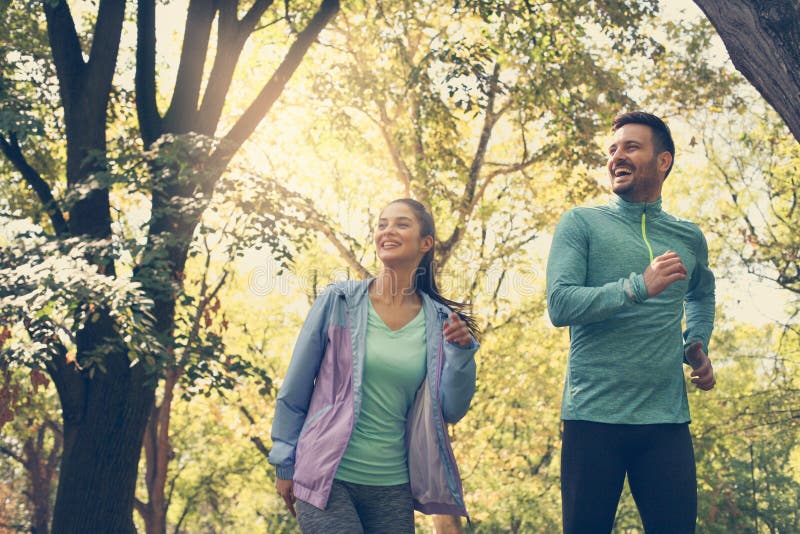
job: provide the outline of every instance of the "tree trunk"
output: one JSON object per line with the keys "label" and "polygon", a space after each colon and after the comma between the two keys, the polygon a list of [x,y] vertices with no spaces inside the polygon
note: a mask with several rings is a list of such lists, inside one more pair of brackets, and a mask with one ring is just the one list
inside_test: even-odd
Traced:
{"label": "tree trunk", "polygon": [[23,446],[23,451],[25,462],[25,467],[29,474],[30,484],[30,499],[33,509],[31,530],[36,534],[48,534],[51,518],[51,493],[55,479],[55,460],[61,452],[61,440],[58,428],[52,427],[54,434],[53,448],[48,452],[44,447],[44,436],[49,425],[43,424],[39,428],[36,436],[28,437]]}
{"label": "tree trunk", "polygon": [[171,418],[171,407],[174,396],[174,391],[181,373],[176,369],[170,369],[166,373],[161,404],[152,407],[144,437],[145,480],[148,496],[148,503],[138,503],[136,507],[145,522],[145,534],[166,534],[167,514],[169,505],[166,487],[169,461],[171,453],[169,439],[169,426]]}
{"label": "tree trunk", "polygon": [[796,139],[800,142],[800,4],[795,0],[695,0],[723,40],[734,65],[777,112],[785,122]]}
{"label": "tree trunk", "polygon": [[[146,382],[141,364],[132,368],[126,352],[118,351],[105,357],[106,372],[96,372],[93,379],[84,379],[84,410],[82,414],[64,414],[64,451],[53,521],[53,531],[57,533],[111,532],[120,533],[135,533],[132,515],[142,437],[154,396],[154,381]],[[95,340],[113,336],[112,323],[106,319],[102,319],[82,334]]]}
{"label": "tree trunk", "polygon": [[[154,378],[144,376],[143,365],[131,367],[126,348],[115,331],[115,325],[107,313],[98,312],[99,319],[89,323],[76,334],[77,362],[81,362],[101,345],[114,341],[114,347],[103,359],[104,370],[92,368],[93,378],[60,355],[48,367],[58,390],[63,416],[64,446],[52,528],[55,533],[135,532],[132,515],[141,441],[154,393]],[[106,112],[114,74],[124,18],[125,2],[118,0],[100,0],[97,4],[97,15],[90,53],[86,60],[68,3],[64,0],[41,4],[47,18],[48,40],[59,83],[67,144],[67,184],[70,188],[87,183],[95,172],[104,168],[102,158],[106,152]],[[106,238],[112,235],[108,188],[97,186],[71,206],[68,222],[69,235]],[[115,276],[114,265],[100,259],[98,269],[108,276]]]}
{"label": "tree trunk", "polygon": [[460,517],[447,515],[433,515],[433,523],[436,534],[464,534],[464,530],[461,521]]}

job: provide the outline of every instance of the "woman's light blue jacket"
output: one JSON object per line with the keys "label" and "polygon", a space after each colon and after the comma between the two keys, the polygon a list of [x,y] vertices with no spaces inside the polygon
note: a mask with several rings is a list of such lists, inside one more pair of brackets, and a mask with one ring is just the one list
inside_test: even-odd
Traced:
{"label": "woman's light blue jacket", "polygon": [[[294,496],[319,508],[325,508],[334,478],[360,411],[367,322],[369,280],[339,282],[328,286],[313,304],[299,335],[286,376],[278,395],[272,433],[273,447],[268,458],[280,479],[294,479]],[[422,293],[422,299],[426,322],[427,355],[426,377],[416,396],[407,418],[406,437],[410,483],[416,510],[430,514],[467,515],[460,476],[449,441],[446,423],[455,423],[466,414],[475,390],[476,370],[474,355],[479,346],[474,339],[466,348],[443,340],[443,326],[451,310]]]}

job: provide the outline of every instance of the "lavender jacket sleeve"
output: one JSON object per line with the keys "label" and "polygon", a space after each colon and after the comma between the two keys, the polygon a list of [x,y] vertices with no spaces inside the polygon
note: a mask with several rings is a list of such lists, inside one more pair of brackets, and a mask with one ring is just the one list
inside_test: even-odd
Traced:
{"label": "lavender jacket sleeve", "polygon": [[296,445],[302,428],[305,421],[316,377],[328,342],[327,325],[331,299],[336,298],[336,294],[330,285],[315,301],[308,314],[297,340],[286,376],[278,394],[271,434],[273,445],[269,455],[269,463],[276,466],[278,478],[288,480],[293,477]]}

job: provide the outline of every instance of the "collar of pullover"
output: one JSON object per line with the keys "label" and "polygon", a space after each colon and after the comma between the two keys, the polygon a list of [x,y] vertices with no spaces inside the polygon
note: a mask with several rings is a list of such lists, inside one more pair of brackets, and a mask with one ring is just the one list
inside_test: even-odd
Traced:
{"label": "collar of pullover", "polygon": [[635,217],[639,220],[644,212],[648,217],[655,217],[661,214],[662,199],[659,197],[655,202],[629,202],[614,194],[609,204],[612,210],[625,216]]}

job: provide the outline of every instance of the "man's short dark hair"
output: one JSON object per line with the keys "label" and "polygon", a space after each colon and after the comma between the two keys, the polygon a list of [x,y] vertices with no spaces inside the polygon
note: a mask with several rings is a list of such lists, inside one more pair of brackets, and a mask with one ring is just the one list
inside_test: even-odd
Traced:
{"label": "man's short dark hair", "polygon": [[[669,128],[662,119],[652,114],[641,111],[634,111],[620,114],[615,117],[612,123],[612,131],[616,131],[623,126],[627,124],[642,124],[650,127],[652,131],[652,136],[656,155],[665,151],[670,153],[674,164],[675,150],[675,145]],[[672,162],[666,172],[668,176],[672,167]]]}

